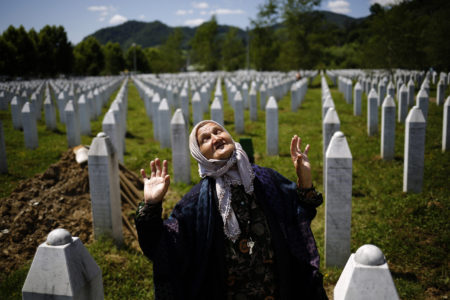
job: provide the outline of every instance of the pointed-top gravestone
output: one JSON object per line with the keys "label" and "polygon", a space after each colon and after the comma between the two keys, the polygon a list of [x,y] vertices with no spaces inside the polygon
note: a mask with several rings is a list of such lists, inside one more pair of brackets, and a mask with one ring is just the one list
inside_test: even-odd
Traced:
{"label": "pointed-top gravestone", "polygon": [[80,121],[80,128],[81,134],[86,135],[91,135],[90,116],[91,115],[89,109],[89,107],[86,101],[86,98],[84,94],[81,94],[78,100],[78,110]]}
{"label": "pointed-top gravestone", "polygon": [[448,151],[450,148],[450,99],[450,95],[446,100],[444,105],[443,118],[443,122],[442,141],[442,152]]}
{"label": "pointed-top gravestone", "polygon": [[238,91],[237,91],[234,98],[233,103],[234,101],[234,115],[235,129],[236,133],[240,134],[244,133],[245,129],[244,124],[244,106],[243,99],[240,92]]}
{"label": "pointed-top gravestone", "polygon": [[64,110],[66,125],[66,132],[68,144],[68,147],[73,147],[77,146],[81,144],[81,138],[79,120],[77,114],[77,113],[74,108],[72,100],[71,100],[67,102],[67,103]]}
{"label": "pointed-top gravestone", "polygon": [[429,103],[429,96],[426,90],[427,89],[421,89],[418,94],[416,100],[416,105],[420,108],[425,119],[426,121],[427,119]]}
{"label": "pointed-top gravestone", "polygon": [[406,117],[408,109],[408,90],[405,84],[403,84],[400,89],[399,93],[398,102],[398,122],[403,124]]}
{"label": "pointed-top gravestone", "polygon": [[261,110],[265,110],[267,98],[267,92],[266,85],[263,83],[262,83],[259,90],[260,92],[260,106]]}
{"label": "pointed-top gravestone", "polygon": [[249,108],[249,90],[248,86],[246,82],[244,82],[243,86],[242,84],[241,93],[243,98],[244,104],[244,106],[246,109]]}
{"label": "pointed-top gravestone", "polygon": [[381,138],[381,157],[385,160],[390,160],[394,158],[395,134],[395,103],[392,97],[388,95],[383,102],[382,109],[382,115]]}
{"label": "pointed-top gravestone", "polygon": [[192,105],[193,119],[193,123],[194,125],[202,121],[203,119],[203,106],[200,94],[197,92],[195,92],[192,98]]}
{"label": "pointed-top gravestone", "polygon": [[108,136],[110,140],[112,145],[113,145],[116,156],[119,162],[123,163],[123,154],[121,141],[119,125],[118,123],[120,122],[114,114],[114,113],[110,108],[105,115],[102,122],[102,129],[104,133]]}
{"label": "pointed-top gravestone", "polygon": [[12,98],[11,105],[11,116],[13,127],[13,128],[18,130],[22,128],[22,116],[21,112],[22,110],[22,106],[17,96],[15,96]]}
{"label": "pointed-top gravestone", "polygon": [[395,98],[395,87],[391,81],[389,81],[387,88],[387,94],[389,95],[393,98]]}
{"label": "pointed-top gravestone", "polygon": [[163,148],[170,148],[171,146],[171,136],[170,128],[171,114],[167,99],[164,98],[161,102],[158,109],[159,132],[160,142],[160,147]]}
{"label": "pointed-top gravestone", "polygon": [[414,105],[415,86],[414,82],[411,77],[411,79],[408,82],[407,89],[408,87],[408,105],[409,107]]}
{"label": "pointed-top gravestone", "polygon": [[355,84],[354,91],[354,97],[353,95],[354,101],[354,114],[355,116],[359,116],[361,115],[361,111],[362,93],[362,88],[359,82],[359,81]]}
{"label": "pointed-top gravestone", "polygon": [[187,127],[189,123],[189,105],[188,92],[187,88],[183,88],[180,93],[180,106],[182,110],[184,120],[185,120]]}
{"label": "pointed-top gravestone", "polygon": [[67,103],[66,98],[65,92],[63,91],[61,91],[57,99],[57,104],[59,112],[60,122],[64,124],[65,124],[65,115],[64,110]]}
{"label": "pointed-top gravestone", "polygon": [[213,102],[211,106],[211,119],[215,121],[223,126],[224,124],[223,111],[220,100],[216,97]]}
{"label": "pointed-top gravestone", "polygon": [[405,131],[404,156],[403,192],[408,192],[419,193],[422,191],[424,167],[425,136],[426,121],[419,107],[414,106],[410,111],[406,119]]}
{"label": "pointed-top gravestone", "polygon": [[172,154],[172,159],[174,178],[174,182],[182,182],[188,184],[191,182],[190,175],[190,153],[188,145],[188,140],[187,127],[181,109],[177,109],[174,114],[171,121],[171,132]]}
{"label": "pointed-top gravestone", "polygon": [[322,119],[324,119],[329,108],[334,108],[335,106],[334,102],[331,97],[332,96],[327,96],[322,106]]}
{"label": "pointed-top gravestone", "polygon": [[375,90],[373,89],[372,88],[367,98],[367,131],[369,136],[375,135],[378,131],[378,96]]}
{"label": "pointed-top gravestone", "polygon": [[160,103],[160,97],[159,93],[155,93],[152,99],[151,105],[153,120],[153,135],[154,139],[158,141],[160,140],[159,133],[159,121],[158,110]]}
{"label": "pointed-top gravestone", "polygon": [[249,100],[250,116],[250,120],[253,121],[257,121],[257,97],[256,88],[253,86],[252,86],[249,93]]}
{"label": "pointed-top gravestone", "polygon": [[445,85],[443,79],[440,79],[437,85],[436,98],[436,103],[438,106],[443,104],[444,103],[445,95]]}
{"label": "pointed-top gravestone", "polygon": [[51,99],[50,95],[47,95],[44,102],[44,109],[46,125],[47,129],[51,130],[55,130],[57,125],[56,124],[56,118],[55,109],[51,100]]}
{"label": "pointed-top gravestone", "polygon": [[279,127],[278,122],[278,108],[277,103],[274,97],[270,97],[267,103],[266,108],[266,147],[268,155],[278,155],[279,150],[278,147],[278,139],[279,135],[278,128]]}
{"label": "pointed-top gravestone", "polygon": [[24,105],[21,112],[22,116],[22,124],[23,128],[24,136],[25,147],[29,149],[34,149],[38,147],[38,136],[36,119],[35,119],[33,111],[31,110],[31,106],[30,102],[27,101]]}
{"label": "pointed-top gravestone", "polygon": [[88,154],[89,185],[91,201],[92,212],[94,232],[94,237],[97,239],[104,235],[112,237],[118,245],[123,243],[122,221],[120,193],[119,167],[116,153],[109,137],[104,132],[99,132],[92,142]]}
{"label": "pointed-top gravestone", "polygon": [[325,266],[343,267],[350,254],[351,218],[352,194],[352,156],[346,139],[344,135],[341,131],[337,131],[333,135],[325,155],[326,158],[325,195],[326,200],[325,205]]}
{"label": "pointed-top gravestone", "polygon": [[382,106],[384,100],[386,95],[386,85],[384,81],[382,80],[378,86],[378,106]]}

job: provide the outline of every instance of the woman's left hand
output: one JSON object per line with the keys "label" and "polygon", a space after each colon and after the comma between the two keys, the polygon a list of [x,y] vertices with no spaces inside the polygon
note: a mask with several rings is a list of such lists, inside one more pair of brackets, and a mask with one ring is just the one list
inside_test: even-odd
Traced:
{"label": "woman's left hand", "polygon": [[309,151],[310,146],[308,143],[302,153],[301,148],[301,138],[296,135],[295,134],[291,141],[291,148],[290,146],[291,154],[291,158],[295,167],[297,176],[298,177],[297,184],[299,188],[308,188],[312,187],[311,166],[307,156]]}

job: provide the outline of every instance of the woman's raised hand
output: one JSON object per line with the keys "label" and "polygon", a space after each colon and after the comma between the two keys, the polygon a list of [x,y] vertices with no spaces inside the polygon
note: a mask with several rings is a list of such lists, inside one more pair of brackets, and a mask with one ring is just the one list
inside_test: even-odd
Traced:
{"label": "woman's raised hand", "polygon": [[170,175],[167,174],[168,167],[168,163],[165,159],[163,162],[163,166],[161,169],[161,163],[158,157],[150,162],[151,174],[150,178],[148,178],[144,169],[141,169],[141,174],[144,181],[144,199],[145,203],[155,204],[161,202],[168,190],[170,183]]}
{"label": "woman's raised hand", "polygon": [[310,188],[312,185],[311,166],[307,156],[310,148],[309,143],[305,148],[303,153],[301,150],[301,138],[296,135],[295,134],[291,141],[291,148],[290,146],[291,154],[291,158],[293,162],[296,172],[298,179],[297,185],[301,188]]}

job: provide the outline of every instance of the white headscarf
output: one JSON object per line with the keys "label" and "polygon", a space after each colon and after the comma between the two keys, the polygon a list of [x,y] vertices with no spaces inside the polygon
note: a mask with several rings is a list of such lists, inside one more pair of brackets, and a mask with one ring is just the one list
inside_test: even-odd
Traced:
{"label": "white headscarf", "polygon": [[191,154],[198,162],[199,170],[199,175],[203,178],[207,176],[213,177],[216,182],[216,188],[219,204],[219,210],[223,220],[224,226],[224,233],[229,239],[235,242],[241,233],[237,219],[231,205],[231,185],[243,185],[246,193],[250,195],[253,191],[253,180],[255,176],[248,158],[245,152],[242,148],[240,144],[231,139],[235,146],[235,149],[229,159],[224,160],[208,159],[204,157],[200,150],[197,140],[197,129],[207,123],[214,123],[221,127],[223,131],[228,132],[223,126],[216,122],[211,120],[205,120],[198,123],[191,132],[189,139],[189,146]]}

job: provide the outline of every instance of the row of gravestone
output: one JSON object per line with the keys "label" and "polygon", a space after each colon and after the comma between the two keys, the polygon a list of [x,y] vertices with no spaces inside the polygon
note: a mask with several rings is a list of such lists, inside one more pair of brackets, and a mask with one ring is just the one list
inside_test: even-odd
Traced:
{"label": "row of gravestone", "polygon": [[[120,209],[120,199],[117,148],[106,134],[100,133],[93,141],[89,150],[88,157],[90,187],[94,225],[94,236],[106,235],[112,236],[119,243],[123,242]],[[390,297],[398,297],[384,257],[379,249],[373,246],[362,246],[355,254],[350,256],[335,290],[335,296],[341,295],[342,300],[352,295],[365,295],[374,283],[388,284],[382,288],[378,287],[375,292],[374,297],[384,294]],[[81,275],[61,276],[62,280],[46,284],[34,284],[33,276],[37,276],[36,269],[48,262],[48,252],[57,249],[76,248],[83,254],[77,256],[80,261],[71,263],[72,267],[88,263],[93,265],[92,259],[88,258],[79,241],[71,238],[67,232],[63,232],[62,242],[52,242],[56,238],[49,236],[48,241],[40,246],[31,269],[23,290],[23,297],[46,293],[59,288],[54,286],[61,283],[71,287],[70,277],[90,279],[97,284],[85,283],[86,291],[78,285],[78,290],[72,289],[72,294],[92,295],[92,299],[102,299],[103,287],[98,285],[99,275],[98,267],[92,265],[89,269],[91,273],[87,274],[87,268],[68,270],[68,272],[81,272]],[[339,208],[345,203],[349,193],[351,203],[351,155],[345,138],[341,132],[336,132],[332,138],[326,154],[327,172],[326,189],[327,205],[334,205]],[[186,151],[180,155],[178,150],[187,147],[187,129],[181,108],[177,108],[172,118],[170,126],[171,130],[173,163],[181,156],[189,169],[189,153]],[[268,112],[272,105],[276,106],[276,100],[271,96],[266,106],[266,120],[271,118]],[[240,93],[236,93],[234,98],[235,104],[243,101]],[[335,243],[327,249],[329,253],[335,252],[340,249],[332,249],[340,244]],[[39,272],[40,283],[46,276]],[[46,268],[49,272],[52,278],[52,268]],[[57,269],[59,265],[55,262],[52,266]],[[175,147],[176,142],[180,142],[180,147]],[[330,214],[334,218],[340,214]],[[360,272],[366,272],[362,278]],[[342,178],[345,178],[343,186]],[[350,185],[344,183],[349,181]],[[333,263],[330,257],[329,262]]]}
{"label": "row of gravestone", "polygon": [[[16,94],[18,88],[14,82],[10,87],[3,85],[3,89],[0,93],[0,101],[2,110],[10,110],[13,128],[19,130],[23,130],[25,148],[34,149],[38,147],[38,137],[37,122],[41,119],[42,111],[42,102],[44,107],[45,121],[47,129],[51,130],[55,130],[57,126],[56,110],[53,99],[55,99],[59,112],[59,116],[60,122],[65,124],[68,146],[73,147],[81,144],[81,135],[91,135],[90,121],[97,118],[101,113],[101,109],[107,102],[111,93],[116,89],[122,78],[113,78],[115,79],[97,80],[99,86],[95,87],[89,84],[82,86],[78,86],[76,94],[74,91],[74,85],[63,87],[62,83],[58,81],[41,82],[35,90],[31,89],[31,96],[28,100],[29,90],[26,84],[22,86],[24,91],[20,94]],[[3,125],[0,120],[0,172],[4,173],[8,172],[6,151],[3,128]]]}
{"label": "row of gravestone", "polygon": [[[72,237],[67,230],[61,228],[53,230],[49,233],[45,242],[39,245],[22,288],[22,299],[26,300],[47,299],[70,299],[99,300],[104,299],[104,292],[102,271],[78,237]],[[361,246],[358,250],[349,257],[334,289],[334,299],[338,300],[363,299],[373,300],[382,299],[399,299],[393,280],[388,267],[386,258],[378,247],[369,244]]]}
{"label": "row of gravestone", "polygon": [[[398,299],[398,295],[387,264],[382,253],[376,246],[366,245],[358,249],[356,253],[350,255],[352,194],[352,155],[344,133],[340,131],[340,121],[326,80],[322,73],[321,81],[322,103],[323,164],[324,173],[323,177],[325,197],[325,222],[324,249],[325,263],[326,267],[345,267],[334,289],[334,299]],[[377,272],[373,278],[371,272]]]}

